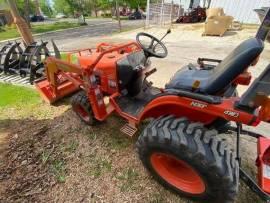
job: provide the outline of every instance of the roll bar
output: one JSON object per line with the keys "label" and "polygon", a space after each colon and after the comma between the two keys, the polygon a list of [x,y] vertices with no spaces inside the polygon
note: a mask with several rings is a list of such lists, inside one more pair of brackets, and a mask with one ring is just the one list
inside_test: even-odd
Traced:
{"label": "roll bar", "polygon": [[256,37],[257,38],[263,40],[261,41],[265,41],[265,40],[267,37],[270,30],[270,9],[267,10],[269,11],[267,11],[265,16],[257,32]]}

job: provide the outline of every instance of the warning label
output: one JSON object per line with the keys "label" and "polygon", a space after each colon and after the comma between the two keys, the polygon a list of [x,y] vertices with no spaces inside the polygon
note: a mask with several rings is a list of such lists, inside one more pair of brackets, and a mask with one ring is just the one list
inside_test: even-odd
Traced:
{"label": "warning label", "polygon": [[270,179],[270,166],[268,165],[263,164],[263,177]]}

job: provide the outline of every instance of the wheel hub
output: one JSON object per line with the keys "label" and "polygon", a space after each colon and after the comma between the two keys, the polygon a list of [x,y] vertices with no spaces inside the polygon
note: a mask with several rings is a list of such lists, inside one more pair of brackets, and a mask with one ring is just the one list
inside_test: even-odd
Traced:
{"label": "wheel hub", "polygon": [[81,117],[83,119],[86,121],[89,121],[89,116],[87,112],[85,110],[81,105],[76,105],[75,110]]}
{"label": "wheel hub", "polygon": [[153,153],[151,156],[150,160],[153,167],[156,172],[166,181],[178,189],[183,191],[187,193],[196,194],[200,194],[204,192],[206,187],[205,188],[205,184],[203,180],[200,176],[190,165],[183,161],[178,159],[175,157],[171,155],[163,153]]}

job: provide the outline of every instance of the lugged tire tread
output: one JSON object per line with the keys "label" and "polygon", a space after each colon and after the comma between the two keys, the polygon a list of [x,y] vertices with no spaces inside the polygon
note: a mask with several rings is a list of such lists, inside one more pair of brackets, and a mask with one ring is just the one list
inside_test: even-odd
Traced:
{"label": "lugged tire tread", "polygon": [[[87,96],[84,91],[81,91],[79,92],[72,97],[71,100],[72,107],[77,104],[80,104],[81,105],[91,114],[92,120],[91,122],[88,122],[84,121],[81,117],[80,119],[85,123],[88,125],[94,125],[99,121],[97,120],[96,120],[92,111],[92,108]],[[80,117],[79,114],[78,116]],[[76,113],[77,115],[77,112]]]}
{"label": "lugged tire tread", "polygon": [[[145,129],[139,138],[137,144],[140,158],[144,163],[145,157],[144,153],[148,150],[147,145],[152,146],[154,141],[158,140],[159,144],[163,144],[167,147],[173,146],[177,146],[180,148],[185,149],[187,154],[190,155],[191,159],[197,160],[204,159],[208,166],[209,170],[214,170],[221,178],[227,186],[224,190],[227,192],[221,201],[228,202],[233,201],[238,190],[239,176],[239,171],[238,162],[236,162],[234,153],[229,149],[225,140],[222,140],[217,137],[217,131],[213,129],[210,130],[204,127],[203,124],[190,122],[187,118],[176,118],[170,114],[169,116],[161,117],[153,120]],[[194,143],[196,147],[191,149],[190,143]],[[150,137],[154,137],[155,139],[150,139]],[[145,137],[149,137],[149,139],[145,139]]]}

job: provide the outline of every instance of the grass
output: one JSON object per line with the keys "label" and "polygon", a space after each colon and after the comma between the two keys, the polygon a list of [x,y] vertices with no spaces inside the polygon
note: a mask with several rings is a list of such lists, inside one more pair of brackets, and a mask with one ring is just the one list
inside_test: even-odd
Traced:
{"label": "grass", "polygon": [[41,159],[43,164],[46,164],[50,157],[50,154],[52,153],[45,151],[43,151],[41,155]]}
{"label": "grass", "polygon": [[158,193],[154,193],[151,198],[151,199],[149,203],[160,203],[165,202],[165,200],[162,194]]}
{"label": "grass", "polygon": [[[121,150],[126,148],[132,144],[132,140],[127,137],[124,137],[123,134],[122,134],[118,132],[110,132],[111,136],[107,137],[105,141],[107,145],[107,147],[109,147],[111,149],[117,150]],[[119,129],[117,129],[114,131],[118,130],[119,132]],[[113,134],[114,133],[116,134]]]}
{"label": "grass", "polygon": [[[32,32],[33,34],[37,34],[47,32],[59,30],[63,29],[79,27],[80,25],[77,23],[65,22],[57,22],[50,24],[44,24],[36,25],[32,25]],[[8,27],[4,27],[4,29],[2,30],[0,30],[0,41],[14,38],[20,37],[20,35],[15,26],[12,26]]]}
{"label": "grass", "polygon": [[65,169],[66,168],[65,163],[63,160],[54,160],[52,164],[52,170],[58,182],[62,183],[65,182],[66,178],[66,174]]}
{"label": "grass", "polygon": [[67,145],[67,146],[65,150],[68,152],[72,153],[75,152],[79,145],[79,143],[77,141],[73,140]]}
{"label": "grass", "polygon": [[122,186],[121,184],[120,190],[123,192],[129,191],[135,189],[136,185],[135,184],[137,181],[138,176],[139,176],[138,172],[134,169],[132,168],[128,168],[126,169],[122,172],[121,173],[121,174],[116,176],[117,178],[118,179],[122,181]]}
{"label": "grass", "polygon": [[97,178],[99,177],[103,174],[107,172],[110,172],[112,168],[112,165],[110,161],[105,158],[100,157],[90,156],[90,160],[89,160],[91,164],[90,163],[90,168],[88,174],[89,175],[95,177],[93,178]]}
{"label": "grass", "polygon": [[8,84],[4,84],[0,83],[0,108],[7,107],[18,107],[23,105],[27,106],[31,106],[32,105],[37,104],[40,102],[40,98],[37,92],[33,89],[25,87],[16,86]]}

